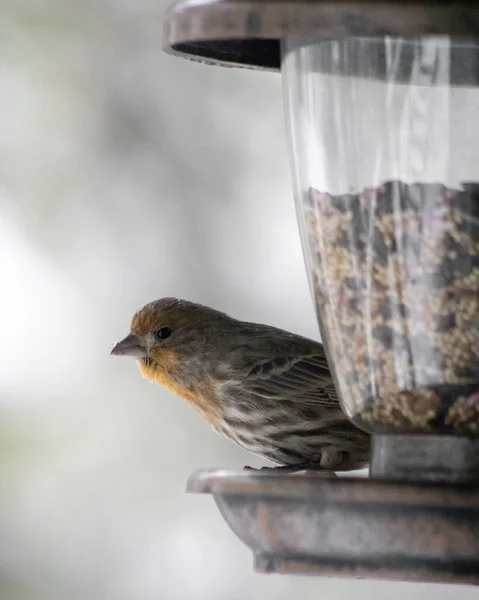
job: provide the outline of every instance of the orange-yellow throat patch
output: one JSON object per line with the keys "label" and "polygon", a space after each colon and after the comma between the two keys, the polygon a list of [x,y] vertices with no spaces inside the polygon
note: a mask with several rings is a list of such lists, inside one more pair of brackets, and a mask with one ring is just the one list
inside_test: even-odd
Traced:
{"label": "orange-yellow throat patch", "polygon": [[219,400],[214,391],[214,387],[211,381],[203,382],[195,388],[185,386],[180,383],[177,378],[172,378],[170,374],[177,368],[178,362],[173,352],[162,349],[161,356],[161,363],[155,358],[150,364],[146,364],[142,361],[138,361],[139,368],[144,377],[165,387],[188,402],[194,408],[214,427],[220,417],[220,405]]}

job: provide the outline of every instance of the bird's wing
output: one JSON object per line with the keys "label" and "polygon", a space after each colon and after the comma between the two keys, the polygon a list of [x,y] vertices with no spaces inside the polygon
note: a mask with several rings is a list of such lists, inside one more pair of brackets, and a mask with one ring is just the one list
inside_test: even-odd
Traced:
{"label": "bird's wing", "polygon": [[274,399],[297,401],[307,405],[320,405],[334,407],[338,407],[338,400],[326,358],[321,353],[301,356],[281,356],[258,362],[249,372],[246,380],[242,382],[249,392],[257,396]]}

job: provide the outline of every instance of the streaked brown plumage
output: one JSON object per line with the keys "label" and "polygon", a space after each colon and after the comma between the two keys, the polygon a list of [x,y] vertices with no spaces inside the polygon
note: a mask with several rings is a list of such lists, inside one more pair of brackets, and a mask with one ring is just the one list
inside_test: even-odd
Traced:
{"label": "streaked brown plumage", "polygon": [[214,430],[248,450],[279,465],[301,466],[307,463],[323,469],[349,470],[365,466],[369,458],[370,436],[352,425],[340,408],[322,345],[316,342],[273,327],[236,320],[216,310],[176,298],[165,298],[148,304],[133,316],[130,334],[113,348],[112,354],[133,356],[138,359],[140,369],[144,376],[163,385],[189,402],[210,424]]}

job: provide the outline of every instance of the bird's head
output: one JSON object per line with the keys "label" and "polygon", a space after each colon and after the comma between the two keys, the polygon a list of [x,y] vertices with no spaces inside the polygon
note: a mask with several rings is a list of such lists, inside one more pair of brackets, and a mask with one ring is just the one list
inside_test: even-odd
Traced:
{"label": "bird's head", "polygon": [[130,333],[112,348],[111,354],[129,356],[138,360],[139,367],[144,377],[166,387],[189,402],[213,425],[221,412],[219,401],[215,400],[214,387],[211,376],[216,364],[221,363],[224,342],[235,322],[223,313],[197,304],[174,298],[163,298],[146,305],[133,316]]}
{"label": "bird's head", "polygon": [[140,361],[140,366],[169,370],[174,364],[181,363],[197,364],[207,346],[213,346],[217,340],[218,332],[224,329],[224,320],[230,320],[227,316],[220,312],[194,303],[174,298],[164,298],[147,304],[133,316],[130,332],[125,338],[115,345],[111,352],[112,355],[120,355],[133,357]]}

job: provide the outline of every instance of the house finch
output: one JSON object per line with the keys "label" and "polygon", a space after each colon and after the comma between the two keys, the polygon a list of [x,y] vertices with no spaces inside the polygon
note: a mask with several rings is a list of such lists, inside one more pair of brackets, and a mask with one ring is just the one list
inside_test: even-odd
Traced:
{"label": "house finch", "polygon": [[215,431],[255,454],[292,470],[307,468],[343,470],[362,468],[369,460],[370,436],[353,425],[341,410],[332,381],[323,346],[319,343],[273,327],[236,320],[214,309],[174,298],[163,298],[146,305],[133,316],[130,334],[112,348],[111,354],[131,356],[138,359],[140,370],[145,377],[164,386],[190,403],[209,423]]}

